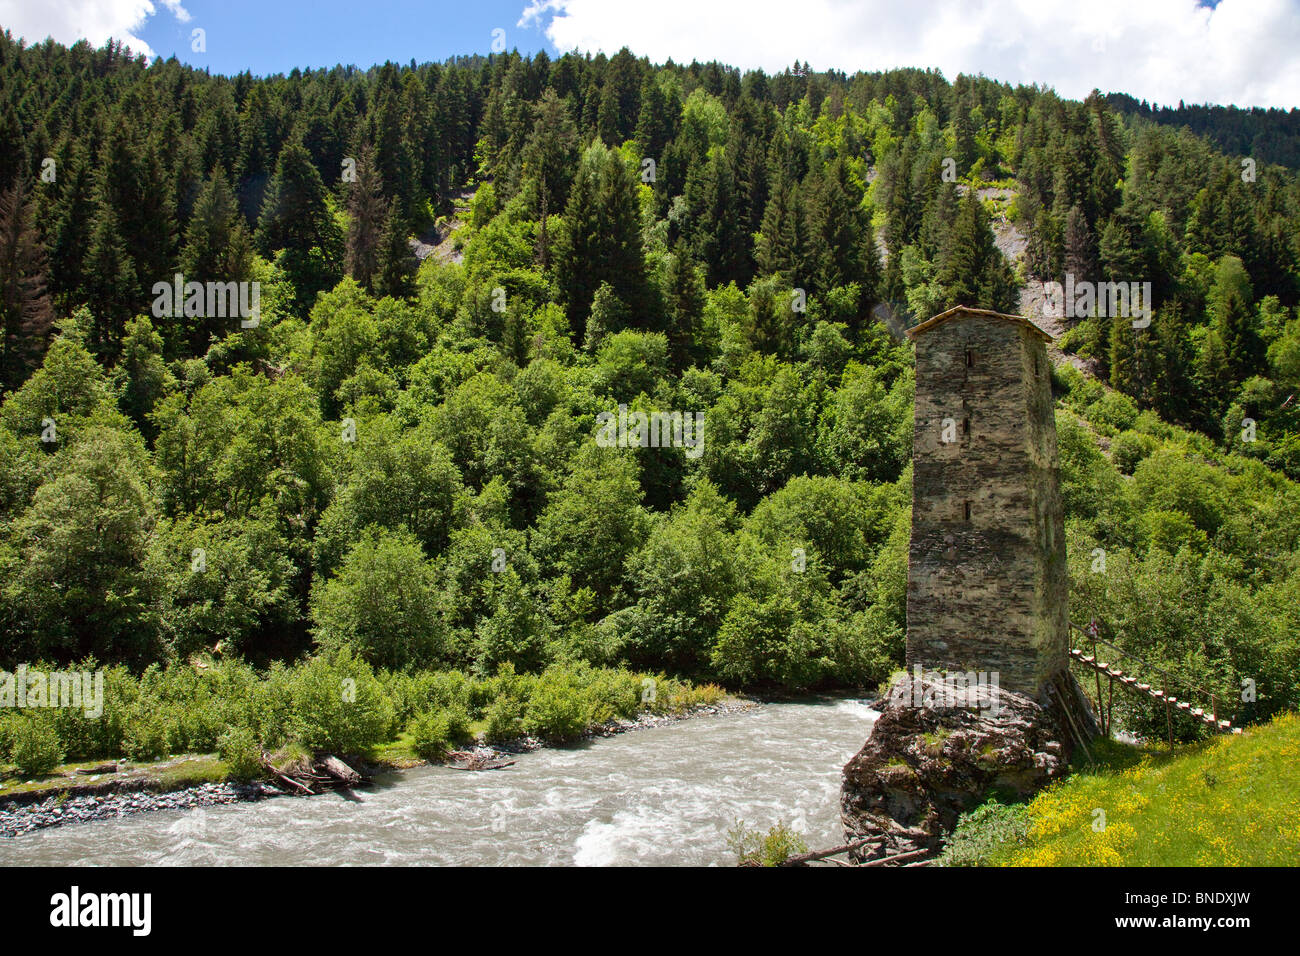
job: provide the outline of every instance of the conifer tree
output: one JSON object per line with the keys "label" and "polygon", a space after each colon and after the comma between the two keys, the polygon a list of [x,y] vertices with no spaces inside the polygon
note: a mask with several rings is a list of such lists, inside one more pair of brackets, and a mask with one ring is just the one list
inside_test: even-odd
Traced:
{"label": "conifer tree", "polygon": [[377,268],[374,278],[374,290],[377,295],[404,298],[412,294],[414,257],[402,220],[396,213],[396,200],[389,203],[379,238]]}
{"label": "conifer tree", "polygon": [[97,211],[92,227],[90,243],[84,264],[86,291],[93,321],[90,344],[102,355],[111,356],[115,354],[123,325],[147,296],[138,281],[134,265],[121,238],[122,231],[112,207],[101,205]]}
{"label": "conifer tree", "polygon": [[565,211],[566,239],[557,261],[558,279],[565,298],[570,324],[581,341],[594,294],[602,282],[608,282],[617,298],[632,312],[634,322],[643,321],[648,297],[646,270],[640,232],[640,213],[637,195],[637,181],[620,156],[596,141],[583,153]]}
{"label": "conifer tree", "polygon": [[16,388],[39,363],[54,319],[53,309],[46,288],[48,266],[45,249],[34,226],[34,207],[26,191],[23,178],[15,178],[12,188],[0,193],[0,391]]}
{"label": "conifer tree", "polygon": [[344,271],[368,291],[373,291],[373,280],[378,271],[381,252],[381,241],[389,216],[389,204],[383,197],[382,177],[374,163],[373,151],[367,146],[357,151],[356,180],[349,185],[347,204],[349,219],[345,248]]}
{"label": "conifer tree", "polygon": [[299,314],[306,316],[318,292],[333,287],[341,274],[342,238],[329,212],[324,185],[305,148],[299,142],[291,141],[283,149],[277,162],[275,174],[267,188],[255,237],[255,246],[268,257],[283,249],[285,269],[295,289],[295,303]]}
{"label": "conifer tree", "polygon": [[654,73],[649,72],[643,81],[640,99],[640,109],[635,134],[642,156],[654,158],[657,164],[663,162],[665,149],[675,133],[674,112]]}
{"label": "conifer tree", "polygon": [[840,158],[828,169],[818,185],[812,212],[813,255],[817,268],[817,288],[822,291],[856,283],[867,297],[874,296],[878,267],[871,227],[860,205],[861,198],[849,181],[847,165]]}
{"label": "conifer tree", "polygon": [[547,89],[542,95],[537,107],[533,130],[522,152],[523,173],[526,180],[534,185],[536,192],[536,211],[539,221],[538,254],[543,268],[549,267],[551,256],[547,217],[563,211],[571,187],[578,140],[576,129],[565,103],[558,98],[553,90]]}
{"label": "conifer tree", "polygon": [[667,319],[667,329],[672,365],[678,369],[686,367],[697,352],[697,337],[705,303],[706,291],[702,271],[691,258],[686,244],[679,240],[670,256],[664,283],[664,297]]}
{"label": "conifer tree", "polygon": [[1225,364],[1233,381],[1242,381],[1261,363],[1265,349],[1256,329],[1251,283],[1241,260],[1234,256],[1224,256],[1217,265],[1207,304],[1213,323],[1213,328],[1223,345]]}
{"label": "conifer tree", "polygon": [[1096,274],[1096,251],[1093,236],[1081,207],[1077,204],[1071,207],[1066,219],[1064,237],[1064,261],[1066,273],[1073,275],[1076,281],[1092,281]]}

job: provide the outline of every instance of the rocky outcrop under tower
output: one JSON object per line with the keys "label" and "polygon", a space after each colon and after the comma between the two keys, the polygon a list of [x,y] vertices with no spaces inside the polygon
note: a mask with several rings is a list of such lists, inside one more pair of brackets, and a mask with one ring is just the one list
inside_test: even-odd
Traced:
{"label": "rocky outcrop under tower", "polygon": [[[844,768],[841,795],[841,816],[848,843],[870,836],[882,839],[857,852],[859,862],[925,849],[938,850],[960,816],[994,795],[1010,798],[1027,797],[1065,775],[1073,749],[1096,731],[1090,709],[1068,671],[1054,680],[1044,693],[1044,703],[997,687],[954,685],[953,679],[917,671],[896,680],[864,747]],[[963,706],[944,706],[955,699],[965,702]]]}

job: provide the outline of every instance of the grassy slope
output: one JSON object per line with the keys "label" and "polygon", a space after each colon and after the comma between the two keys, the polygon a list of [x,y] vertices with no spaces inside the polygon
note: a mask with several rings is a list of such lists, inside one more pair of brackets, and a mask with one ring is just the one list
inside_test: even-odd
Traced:
{"label": "grassy slope", "polygon": [[[1186,748],[1172,756],[1147,754],[1118,745],[1109,746],[1098,767],[1081,769],[1060,784],[1041,793],[1025,807],[1029,834],[1025,845],[1004,842],[987,860],[994,865],[1062,866],[1197,866],[1298,865],[1300,854],[1300,715],[1288,714],[1237,736],[1225,736]],[[1105,811],[1106,825],[1100,832],[1093,830],[1097,807]]]}

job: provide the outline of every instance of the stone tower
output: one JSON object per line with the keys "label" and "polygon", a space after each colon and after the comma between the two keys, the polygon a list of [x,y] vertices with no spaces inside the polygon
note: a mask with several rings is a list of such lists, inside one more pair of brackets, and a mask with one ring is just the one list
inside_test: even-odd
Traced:
{"label": "stone tower", "polygon": [[1049,361],[1045,346],[1051,337],[1025,318],[959,306],[925,321],[908,332],[916,347],[913,502],[907,593],[907,664],[930,671],[997,671],[1001,688],[1042,699],[1048,683],[1068,668],[1068,581]]}

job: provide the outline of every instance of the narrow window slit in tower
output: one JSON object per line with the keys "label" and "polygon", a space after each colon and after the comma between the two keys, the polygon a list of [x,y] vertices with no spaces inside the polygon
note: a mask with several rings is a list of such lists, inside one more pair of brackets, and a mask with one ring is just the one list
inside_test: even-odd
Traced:
{"label": "narrow window slit in tower", "polygon": [[971,520],[972,512],[972,503],[969,501],[964,501],[964,520],[968,522]]}
{"label": "narrow window slit in tower", "polygon": [[967,348],[965,353],[966,367],[972,368],[974,364],[974,356],[973,349]]}

